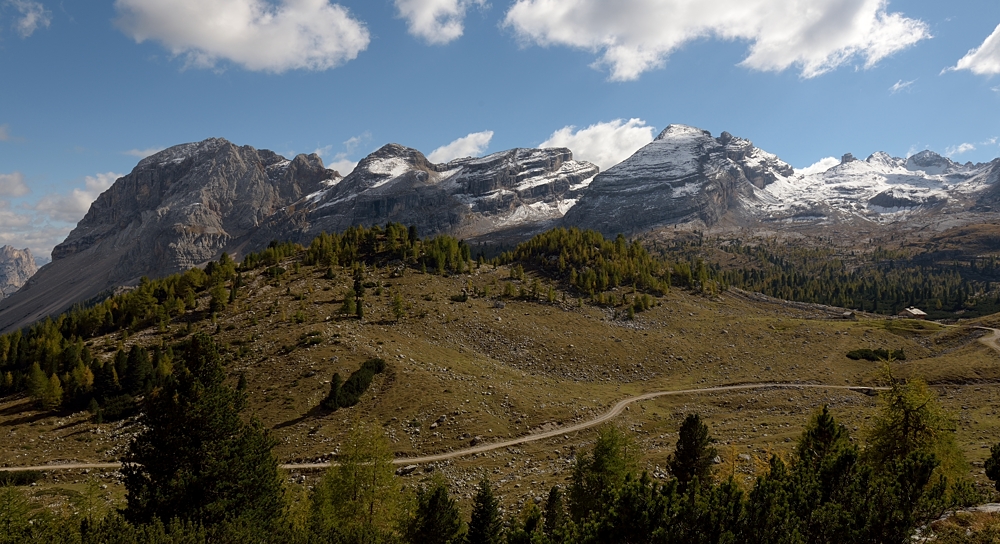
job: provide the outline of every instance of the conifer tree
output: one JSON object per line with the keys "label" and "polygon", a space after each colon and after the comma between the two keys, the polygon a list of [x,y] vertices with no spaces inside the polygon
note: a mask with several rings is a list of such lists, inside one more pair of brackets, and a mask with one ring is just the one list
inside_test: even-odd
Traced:
{"label": "conifer tree", "polygon": [[282,514],[283,506],[281,482],[272,448],[276,443],[255,419],[246,424],[239,415],[246,405],[245,395],[225,384],[225,374],[215,345],[209,336],[199,333],[188,342],[182,362],[163,388],[147,397],[141,419],[145,430],[132,441],[122,461],[128,505],[123,512],[131,522],[167,521],[176,518],[210,525],[233,520],[259,527],[267,526]]}
{"label": "conifer tree", "polygon": [[330,391],[325,399],[321,403],[322,407],[328,410],[334,411],[338,409],[340,405],[341,390],[343,383],[343,381],[339,373],[334,373],[331,382]]}
{"label": "conifer tree", "polygon": [[393,457],[388,441],[380,428],[357,422],[353,427],[346,442],[341,446],[336,463],[330,467],[319,484],[313,490],[309,523],[312,535],[315,541],[365,543],[390,542],[399,537],[405,502],[392,462]]}
{"label": "conifer tree", "polygon": [[479,484],[473,500],[473,508],[467,538],[467,544],[500,544],[503,540],[503,525],[499,509],[499,504],[493,493],[489,479],[484,475]]}
{"label": "conifer tree", "polygon": [[578,454],[572,476],[572,483],[568,489],[569,510],[574,521],[580,522],[593,512],[602,508],[608,495],[625,481],[626,477],[634,473],[636,466],[637,447],[629,436],[613,425],[607,425],[599,430],[598,438],[592,451]]}
{"label": "conifer tree", "polygon": [[1000,442],[991,447],[991,456],[985,460],[984,466],[986,476],[993,481],[997,491],[1000,491]]}
{"label": "conifer tree", "polygon": [[675,452],[668,463],[671,472],[677,479],[682,489],[685,489],[688,484],[696,478],[703,484],[709,482],[711,478],[711,467],[717,450],[711,445],[714,441],[709,433],[708,427],[701,420],[699,414],[689,414],[681,426]]}
{"label": "conifer tree", "polygon": [[456,501],[449,497],[446,483],[441,478],[433,480],[430,486],[418,490],[415,514],[407,529],[407,541],[412,544],[460,544],[462,539],[461,535],[462,523],[460,513]]}

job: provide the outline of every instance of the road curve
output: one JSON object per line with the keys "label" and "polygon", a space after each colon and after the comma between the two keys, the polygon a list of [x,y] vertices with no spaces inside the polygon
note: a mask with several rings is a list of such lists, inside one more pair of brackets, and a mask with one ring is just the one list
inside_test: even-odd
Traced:
{"label": "road curve", "polygon": [[1000,329],[978,326],[974,327],[981,330],[992,331],[991,335],[979,338],[979,342],[1000,353]]}
{"label": "road curve", "polygon": [[[531,434],[505,441],[483,444],[445,453],[416,457],[394,459],[392,464],[399,465],[422,464],[452,459],[542,440],[598,426],[621,414],[630,404],[665,396],[763,389],[833,389],[866,392],[887,389],[869,387],[796,383],[755,383],[679,390],[657,391],[624,399],[615,404],[611,409],[594,419],[548,431]],[[106,469],[117,469],[121,467],[121,463],[68,463],[61,464],[13,467],[0,467],[0,472],[31,470],[46,471],[59,470]],[[288,470],[320,469],[330,467],[330,462],[324,463],[295,463],[279,465]],[[1000,338],[1000,332],[994,329],[996,338]]]}

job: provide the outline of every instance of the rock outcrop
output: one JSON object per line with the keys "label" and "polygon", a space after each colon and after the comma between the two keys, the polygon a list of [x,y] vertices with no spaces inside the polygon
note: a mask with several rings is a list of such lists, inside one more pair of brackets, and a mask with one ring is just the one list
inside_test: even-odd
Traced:
{"label": "rock outcrop", "polygon": [[18,250],[11,246],[2,246],[0,250],[0,299],[10,296],[23,286],[38,270],[36,262],[29,249]]}

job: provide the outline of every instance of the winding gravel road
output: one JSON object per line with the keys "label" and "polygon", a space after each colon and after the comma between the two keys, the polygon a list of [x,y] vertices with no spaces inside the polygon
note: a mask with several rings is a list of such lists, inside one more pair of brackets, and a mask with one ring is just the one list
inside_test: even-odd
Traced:
{"label": "winding gravel road", "polygon": [[[763,389],[833,389],[855,391],[862,393],[869,393],[886,388],[798,383],[756,383],[678,390],[658,391],[627,398],[620,401],[605,413],[591,420],[543,432],[536,433],[500,442],[483,444],[449,452],[424,456],[394,459],[393,464],[398,465],[423,464],[457,458],[551,438],[601,425],[619,415],[631,404],[660,397],[669,396]],[[45,465],[12,467],[0,467],[0,472],[28,470],[50,471],[55,470],[116,469],[121,467],[121,463],[66,463]],[[295,470],[327,468],[331,465],[327,463],[296,463],[279,465],[284,469]],[[994,338],[1000,338],[1000,331],[994,330]],[[1000,350],[994,341],[994,348]]]}

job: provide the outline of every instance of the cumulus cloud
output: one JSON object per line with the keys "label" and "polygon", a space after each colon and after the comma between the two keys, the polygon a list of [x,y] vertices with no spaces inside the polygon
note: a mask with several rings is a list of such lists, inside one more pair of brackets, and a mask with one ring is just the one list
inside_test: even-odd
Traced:
{"label": "cumulus cloud", "polygon": [[795,169],[795,173],[799,175],[811,175],[825,172],[831,168],[840,164],[841,160],[834,157],[826,157],[807,167],[800,169]]}
{"label": "cumulus cloud", "polygon": [[[0,245],[11,245],[18,248],[28,247],[40,262],[48,262],[52,248],[63,240],[76,224],[86,213],[94,199],[111,185],[121,175],[109,172],[85,177],[83,187],[75,187],[67,193],[52,193],[44,195],[34,203],[24,202],[13,206],[9,201],[0,200]],[[0,192],[0,196],[14,196],[25,193],[22,188],[10,195]]]}
{"label": "cumulus cloud", "polygon": [[324,159],[325,166],[338,172],[343,176],[350,174],[357,165],[357,161],[349,159],[350,156],[354,155],[360,146],[368,144],[371,140],[371,133],[367,131],[359,135],[350,138],[342,143],[344,151],[334,153],[332,144],[316,148],[313,153]]}
{"label": "cumulus cloud", "polygon": [[427,157],[432,163],[446,163],[458,158],[477,156],[487,149],[494,134],[494,131],[481,131],[483,132],[471,133],[464,137],[457,139],[450,143],[440,147],[431,152]]}
{"label": "cumulus cloud", "polygon": [[907,90],[914,84],[916,80],[906,81],[900,80],[888,89],[891,94],[896,94],[902,91]]}
{"label": "cumulus cloud", "polygon": [[55,221],[75,224],[84,217],[93,202],[100,194],[111,186],[122,175],[111,172],[85,177],[84,188],[74,188],[69,194],[51,194],[43,196],[34,207],[34,210]]}
{"label": "cumulus cloud", "polygon": [[554,132],[540,147],[567,147],[573,151],[575,159],[589,161],[599,166],[603,171],[623,161],[640,148],[653,140],[654,127],[648,126],[642,119],[634,118],[627,121],[617,119],[609,122],[597,123],[577,131],[575,126],[566,126]]}
{"label": "cumulus cloud", "polygon": [[803,78],[812,78],[860,58],[868,69],[886,57],[930,37],[927,23],[887,11],[887,0],[702,0],[695,2],[688,0],[517,0],[506,14],[504,25],[514,30],[523,41],[543,46],[560,45],[594,52],[599,55],[594,67],[608,67],[612,81],[636,80],[642,73],[662,66],[670,54],[691,41],[703,38],[748,41],[750,51],[741,64],[753,70],[779,71],[797,66]]}
{"label": "cumulus cloud", "polygon": [[19,172],[14,172],[10,174],[0,174],[0,197],[17,197],[22,196],[30,192],[30,190],[25,183],[23,175]]}
{"label": "cumulus cloud", "polygon": [[974,151],[976,150],[976,145],[969,143],[963,143],[956,146],[951,146],[946,149],[946,156],[951,157],[963,154],[967,152]]}
{"label": "cumulus cloud", "polygon": [[131,156],[136,157],[142,159],[148,157],[157,153],[161,151],[166,148],[158,147],[150,147],[152,148],[140,149],[133,149],[123,152],[122,154]]}
{"label": "cumulus cloud", "polygon": [[116,21],[120,29],[138,43],[150,40],[161,42],[174,56],[184,56],[189,65],[212,68],[221,60],[230,61],[249,70],[279,73],[293,69],[326,70],[354,59],[370,42],[369,32],[362,23],[351,17],[347,9],[326,0],[281,0],[276,4],[263,0],[115,0],[115,6],[120,16]]}
{"label": "cumulus cloud", "polygon": [[399,13],[399,17],[406,19],[409,33],[432,44],[446,44],[462,36],[464,29],[463,23],[467,9],[472,5],[485,6],[485,0],[395,0],[395,4]]}
{"label": "cumulus cloud", "polygon": [[977,48],[971,50],[952,67],[945,70],[968,70],[977,75],[993,75],[1000,74],[1000,25],[998,25],[991,35],[987,37],[983,43]]}
{"label": "cumulus cloud", "polygon": [[39,27],[49,27],[51,20],[51,12],[46,9],[41,3],[33,0],[7,0],[6,4],[11,5],[19,14],[14,26],[17,32],[24,38],[31,36]]}

